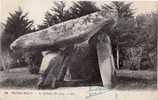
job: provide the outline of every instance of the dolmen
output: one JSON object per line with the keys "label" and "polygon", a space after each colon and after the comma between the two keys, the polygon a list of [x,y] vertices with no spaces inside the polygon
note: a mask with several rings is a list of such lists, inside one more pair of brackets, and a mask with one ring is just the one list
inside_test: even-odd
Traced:
{"label": "dolmen", "polygon": [[57,81],[64,81],[77,78],[80,80],[95,81],[102,80],[103,86],[107,87],[111,87],[112,83],[112,77],[114,74],[114,69],[115,69],[113,56],[112,52],[111,43],[109,36],[107,35],[115,24],[115,17],[112,13],[108,13],[105,11],[99,11],[94,13],[81,17],[74,19],[69,20],[52,26],[42,30],[34,32],[21,36],[14,41],[10,46],[11,50],[15,52],[21,52],[37,50],[42,52],[43,58],[41,63],[40,70],[41,77],[39,78],[38,87],[41,88],[56,88]]}

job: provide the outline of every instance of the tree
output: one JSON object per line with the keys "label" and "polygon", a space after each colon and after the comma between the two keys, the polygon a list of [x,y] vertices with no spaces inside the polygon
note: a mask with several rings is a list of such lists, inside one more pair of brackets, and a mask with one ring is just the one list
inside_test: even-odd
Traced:
{"label": "tree", "polygon": [[136,16],[136,21],[138,30],[137,33],[138,31],[137,38],[137,44],[139,44],[143,47],[144,51],[143,49],[142,63],[142,67],[145,69],[146,68],[150,68],[156,70],[157,52],[157,39],[158,29],[157,31],[158,23],[158,13],[156,12],[149,14],[143,14]]}
{"label": "tree", "polygon": [[[134,12],[133,14],[133,9],[131,7],[132,3],[128,3],[117,1],[112,1],[111,4],[107,5],[109,4],[103,4],[102,7],[103,10],[112,11],[115,13],[116,13],[117,17],[117,23],[113,30],[113,32],[109,34],[111,37],[114,43],[115,44],[119,44],[121,42],[120,40],[124,39],[124,37],[129,37],[129,35],[130,35],[131,38],[131,34],[129,34],[128,33],[133,31],[133,29],[135,26],[135,21],[133,16]],[[122,42],[126,42],[124,41],[122,41]]]}
{"label": "tree", "polygon": [[[110,11],[114,11],[117,14],[118,18],[116,26],[114,28],[110,34],[109,34],[112,40],[112,44],[114,49],[114,54],[117,55],[117,60],[116,62],[118,67],[120,67],[120,63],[126,62],[125,63],[129,62],[132,66],[125,65],[125,67],[129,67],[131,69],[152,69],[156,69],[156,55],[157,49],[156,51],[157,40],[156,42],[157,34],[157,25],[158,27],[157,13],[145,14],[136,16],[136,18],[133,17],[134,11],[135,10],[131,8],[132,3],[127,3],[115,1],[108,5],[106,4],[102,6],[102,8]],[[135,63],[139,64],[140,68],[132,64],[137,64]],[[135,59],[135,61],[130,60],[132,59]],[[118,59],[121,58],[120,60]],[[139,58],[141,59],[136,59]]]}
{"label": "tree", "polygon": [[47,11],[45,15],[45,17],[43,21],[43,24],[38,26],[40,30],[41,29],[46,28],[55,24],[68,20],[83,16],[87,14],[89,14],[95,12],[99,10],[100,9],[96,7],[94,2],[87,1],[83,1],[73,2],[73,6],[66,10],[65,9],[66,6],[64,2],[62,1],[58,2],[54,2],[54,6],[49,10],[51,11]]}
{"label": "tree", "polygon": [[14,12],[16,13],[9,13],[10,16],[9,16],[5,25],[5,33],[3,37],[6,39],[3,39],[3,44],[5,44],[6,48],[9,49],[9,47],[10,43],[11,43],[17,38],[22,35],[23,35],[32,31],[32,29],[33,21],[28,19],[28,13],[24,13],[21,9],[20,7],[17,11]]}
{"label": "tree", "polygon": [[55,24],[68,20],[72,17],[70,17],[70,12],[66,10],[65,9],[66,6],[64,2],[62,1],[57,2],[59,1],[53,2],[54,6],[49,10],[51,11],[47,11],[45,15],[45,17],[43,21],[43,25],[40,25],[38,26],[40,30],[41,29],[46,28]]}
{"label": "tree", "polygon": [[75,18],[83,16],[94,12],[99,11],[99,8],[95,6],[95,3],[91,1],[80,1],[76,2],[73,2],[73,5],[70,9],[72,19],[73,18]]}
{"label": "tree", "polygon": [[133,15],[134,13],[132,8],[131,7],[132,3],[128,3],[117,1],[112,1],[111,4],[107,5],[109,4],[104,4],[102,5],[102,9],[109,11],[110,11],[114,12],[117,16],[117,23],[113,29],[112,32],[109,33],[110,38],[111,38],[114,51],[114,56],[117,58],[115,62],[116,62],[118,69],[120,64],[119,58],[123,55],[123,51],[121,54],[121,47],[130,46],[134,46],[135,44],[134,45],[135,37],[134,31],[135,29],[135,21]]}
{"label": "tree", "polygon": [[20,7],[18,10],[17,10],[13,13],[9,13],[10,16],[8,18],[6,22],[4,31],[2,35],[2,49],[1,47],[3,59],[5,63],[4,66],[5,68],[12,67],[16,67],[13,65],[19,66],[16,64],[20,64],[17,61],[22,59],[20,59],[22,55],[17,54],[16,56],[10,49],[10,44],[16,39],[20,36],[33,31],[32,29],[33,23],[33,21],[28,19],[28,13],[24,13]]}
{"label": "tree", "polygon": [[[124,36],[128,37],[125,33],[129,32],[133,32],[132,31],[135,25],[135,23],[133,15],[134,13],[133,14],[133,9],[131,7],[132,3],[128,3],[117,1],[112,1],[111,4],[107,5],[109,4],[103,4],[102,7],[103,10],[111,11],[115,13],[116,13],[117,19],[117,23],[115,27],[114,28],[113,32],[109,34],[111,37],[113,41],[114,39],[114,44],[119,44],[119,42]],[[130,34],[129,34],[127,35],[132,35]]]}
{"label": "tree", "polygon": [[131,3],[126,3],[122,1],[112,1],[110,5],[104,4],[102,5],[102,9],[107,10],[111,10],[115,11],[116,14],[117,12],[118,18],[129,18],[133,17],[134,12],[132,11],[135,10],[131,8],[131,7],[133,3],[129,2]]}

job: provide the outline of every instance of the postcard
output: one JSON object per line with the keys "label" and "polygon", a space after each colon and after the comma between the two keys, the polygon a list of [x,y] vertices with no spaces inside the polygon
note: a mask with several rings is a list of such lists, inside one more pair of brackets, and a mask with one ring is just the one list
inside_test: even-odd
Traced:
{"label": "postcard", "polygon": [[0,0],[0,100],[51,100],[49,99],[58,100],[106,100],[158,100],[157,89],[158,84],[157,81],[157,45],[158,23],[158,1],[132,1],[128,0],[124,1],[88,0],[60,0],[62,1],[54,0]]}

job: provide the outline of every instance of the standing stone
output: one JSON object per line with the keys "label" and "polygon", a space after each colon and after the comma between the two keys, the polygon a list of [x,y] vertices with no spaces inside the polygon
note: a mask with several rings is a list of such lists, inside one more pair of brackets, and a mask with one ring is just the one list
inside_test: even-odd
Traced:
{"label": "standing stone", "polygon": [[110,39],[106,34],[103,34],[99,35],[97,39],[98,39],[97,43],[96,44],[98,59],[99,67],[102,80],[103,84],[103,86],[108,87],[110,88],[112,84],[112,77],[114,73],[114,67],[115,69],[114,62],[112,53],[111,42],[110,44]]}

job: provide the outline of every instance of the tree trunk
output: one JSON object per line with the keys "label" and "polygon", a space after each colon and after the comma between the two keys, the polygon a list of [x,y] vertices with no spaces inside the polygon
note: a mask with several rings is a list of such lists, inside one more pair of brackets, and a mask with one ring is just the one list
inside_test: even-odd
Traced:
{"label": "tree trunk", "polygon": [[119,49],[118,44],[116,48],[117,54],[117,69],[119,69]]}
{"label": "tree trunk", "polygon": [[4,32],[4,27],[1,23],[0,26],[0,69],[3,70],[5,69],[4,65],[5,67],[4,62],[2,55],[2,35]]}

